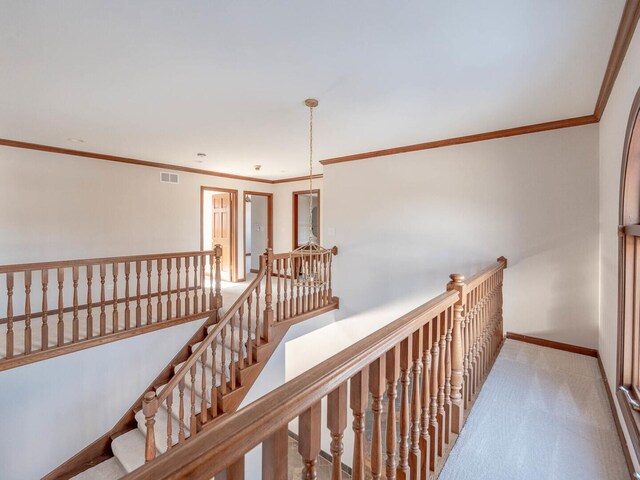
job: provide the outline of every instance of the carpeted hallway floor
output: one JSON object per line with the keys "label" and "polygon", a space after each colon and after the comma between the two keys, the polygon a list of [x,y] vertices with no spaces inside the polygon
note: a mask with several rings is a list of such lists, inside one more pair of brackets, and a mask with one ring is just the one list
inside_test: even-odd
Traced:
{"label": "carpeted hallway floor", "polygon": [[440,475],[440,480],[529,480],[558,479],[609,480],[628,479],[629,475],[609,405],[607,395],[599,368],[595,358],[533,345],[513,340],[506,340],[497,360]]}

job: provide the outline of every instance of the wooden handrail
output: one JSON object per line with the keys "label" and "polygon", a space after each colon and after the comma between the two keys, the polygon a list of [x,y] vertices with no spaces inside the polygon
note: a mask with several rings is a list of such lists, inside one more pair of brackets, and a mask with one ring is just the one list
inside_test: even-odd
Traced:
{"label": "wooden handrail", "polygon": [[35,271],[45,269],[63,268],[77,266],[108,264],[163,259],[201,255],[215,255],[217,250],[204,250],[169,253],[151,254],[124,256],[103,257],[99,258],[80,259],[40,262],[6,265],[0,265],[0,273],[23,271]]}
{"label": "wooden handrail", "polygon": [[[452,275],[452,281],[445,292],[271,392],[247,407],[201,432],[186,444],[180,445],[125,477],[130,480],[171,479],[207,479],[227,469],[236,473],[232,478],[243,478],[244,455],[263,442],[263,477],[276,478],[286,473],[286,436],[279,435],[291,420],[299,417],[299,449],[308,478],[315,478],[317,456],[320,452],[320,401],[327,397],[328,423],[334,441],[341,442],[346,422],[334,420],[346,416],[346,384],[351,383],[351,407],[354,413],[354,472],[364,472],[363,434],[364,430],[363,413],[368,402],[367,385],[378,399],[377,416],[372,428],[377,429],[372,447],[380,448],[380,383],[386,377],[388,401],[394,405],[397,382],[401,379],[399,464],[396,464],[396,434],[395,409],[388,410],[387,439],[387,477],[401,471],[403,478],[420,478],[420,468],[435,470],[447,451],[444,447],[461,430],[470,399],[475,397],[499,350],[502,340],[502,273],[507,263],[502,257],[497,263],[473,276],[473,285],[467,289],[470,299],[459,293],[467,287],[461,275]],[[340,471],[339,456],[340,444],[335,447],[334,472]],[[382,468],[380,454],[370,466],[378,475]],[[269,458],[267,452],[276,452],[280,452],[278,458]],[[409,400],[409,386],[413,381],[412,394]],[[283,442],[278,449],[273,442]]]}
{"label": "wooden handrail", "polygon": [[504,257],[500,257],[497,261],[468,278],[467,278],[465,283],[467,290],[471,290],[484,281],[494,273],[501,269],[507,268],[507,259]]}
{"label": "wooden handrail", "polygon": [[158,325],[170,326],[206,317],[219,308],[222,300],[220,271],[221,245],[212,250],[110,257],[18,264],[0,266],[0,283],[4,277],[6,285],[6,297],[0,297],[0,308],[7,315],[0,319],[0,370],[11,368],[158,329]]}

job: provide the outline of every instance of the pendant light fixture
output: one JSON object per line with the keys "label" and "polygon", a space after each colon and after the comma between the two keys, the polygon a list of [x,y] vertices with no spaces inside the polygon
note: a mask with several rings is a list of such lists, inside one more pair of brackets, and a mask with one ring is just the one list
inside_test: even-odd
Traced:
{"label": "pendant light fixture", "polygon": [[[318,100],[314,99],[307,99],[304,103],[309,109],[309,208],[308,212],[309,232],[309,236],[307,242],[294,250],[290,254],[290,262],[294,283],[299,287],[320,287],[327,283],[326,275],[327,271],[324,267],[331,259],[332,251],[321,246],[314,240],[313,227],[313,109],[318,106]],[[293,228],[297,228],[296,224]]]}

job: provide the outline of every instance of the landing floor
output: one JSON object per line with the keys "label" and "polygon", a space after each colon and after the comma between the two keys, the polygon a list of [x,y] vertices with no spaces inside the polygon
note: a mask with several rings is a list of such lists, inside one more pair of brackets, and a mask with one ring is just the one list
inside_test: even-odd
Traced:
{"label": "landing floor", "polygon": [[598,364],[595,358],[542,347],[507,339],[471,411],[467,421],[440,475],[440,480],[530,480],[557,479],[608,480],[628,479],[629,476]]}

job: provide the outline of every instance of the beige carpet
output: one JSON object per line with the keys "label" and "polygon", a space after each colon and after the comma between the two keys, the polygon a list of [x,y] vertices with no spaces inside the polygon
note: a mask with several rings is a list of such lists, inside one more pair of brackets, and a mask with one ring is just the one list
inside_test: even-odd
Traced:
{"label": "beige carpet", "polygon": [[599,480],[628,479],[629,475],[609,405],[607,395],[596,359],[584,356],[510,340],[506,340],[501,352],[440,475],[440,480],[479,480],[562,479]]}

